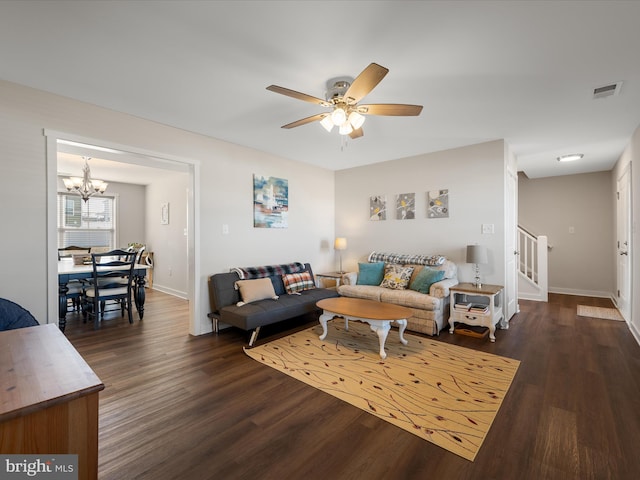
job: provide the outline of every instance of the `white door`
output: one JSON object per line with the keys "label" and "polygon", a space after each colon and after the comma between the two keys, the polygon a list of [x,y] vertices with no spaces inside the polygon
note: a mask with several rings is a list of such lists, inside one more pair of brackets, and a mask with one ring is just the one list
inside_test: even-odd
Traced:
{"label": "white door", "polygon": [[617,259],[617,291],[616,300],[618,308],[625,319],[630,322],[630,318],[631,264],[631,237],[630,233],[631,215],[630,190],[630,181],[631,175],[630,170],[631,166],[629,164],[617,181]]}
{"label": "white door", "polygon": [[505,305],[506,309],[505,314],[505,320],[508,322],[513,315],[518,312],[518,294],[517,289],[518,285],[517,266],[517,212],[518,208],[517,199],[517,177],[512,173],[508,171],[505,205],[506,205],[505,220],[505,257]]}

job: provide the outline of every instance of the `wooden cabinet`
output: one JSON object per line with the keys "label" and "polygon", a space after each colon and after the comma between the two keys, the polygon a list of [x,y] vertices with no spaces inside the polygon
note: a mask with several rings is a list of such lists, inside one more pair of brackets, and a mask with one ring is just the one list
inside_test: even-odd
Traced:
{"label": "wooden cabinet", "polygon": [[0,436],[0,454],[78,454],[78,479],[97,479],[98,453],[98,408],[99,392],[104,389],[104,385],[54,323],[26,328],[0,332]]}

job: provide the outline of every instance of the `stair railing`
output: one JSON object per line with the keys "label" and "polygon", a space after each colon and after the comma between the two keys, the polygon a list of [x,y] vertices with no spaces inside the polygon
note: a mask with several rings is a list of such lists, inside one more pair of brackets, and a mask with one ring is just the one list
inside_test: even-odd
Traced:
{"label": "stair railing", "polygon": [[526,279],[527,284],[526,293],[520,292],[520,290],[526,290],[519,288],[519,297],[521,298],[545,301],[545,303],[548,299],[548,241],[546,236],[536,236],[518,225],[518,241],[517,252],[519,257],[518,266],[520,277]]}

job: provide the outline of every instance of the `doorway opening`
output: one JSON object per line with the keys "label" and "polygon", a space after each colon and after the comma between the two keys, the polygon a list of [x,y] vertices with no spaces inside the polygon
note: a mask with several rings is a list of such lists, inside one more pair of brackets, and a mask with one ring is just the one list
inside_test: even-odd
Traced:
{"label": "doorway opening", "polygon": [[186,194],[186,226],[184,230],[187,240],[187,287],[186,296],[189,303],[189,333],[195,336],[210,331],[210,321],[202,321],[200,302],[199,267],[199,246],[197,241],[199,202],[196,180],[199,176],[199,161],[140,149],[103,140],[83,137],[68,133],[45,130],[47,146],[47,241],[48,291],[47,312],[51,322],[58,319],[57,243],[57,211],[56,198],[58,190],[58,155],[67,152],[97,157],[108,161],[120,163],[121,167],[130,171],[139,171],[166,170],[183,172],[188,176]]}

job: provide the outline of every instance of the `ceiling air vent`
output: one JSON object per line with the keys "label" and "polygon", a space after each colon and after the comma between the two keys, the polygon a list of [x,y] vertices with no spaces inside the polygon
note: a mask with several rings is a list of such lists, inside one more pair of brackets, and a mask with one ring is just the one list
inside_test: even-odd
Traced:
{"label": "ceiling air vent", "polygon": [[622,81],[616,83],[595,88],[594,87],[593,94],[593,98],[596,99],[608,97],[614,95],[618,95],[622,84]]}

